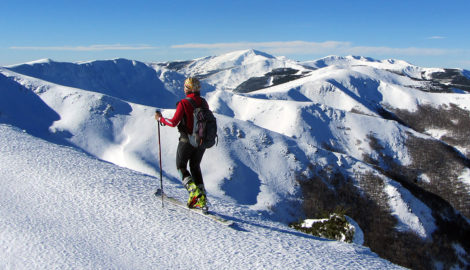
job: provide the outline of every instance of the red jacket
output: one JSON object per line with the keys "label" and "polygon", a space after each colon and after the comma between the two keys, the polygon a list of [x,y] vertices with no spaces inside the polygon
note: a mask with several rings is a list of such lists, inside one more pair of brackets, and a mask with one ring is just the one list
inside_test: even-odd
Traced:
{"label": "red jacket", "polygon": [[[184,118],[186,125],[186,129],[189,134],[192,133],[193,125],[193,117],[187,117],[192,116],[194,110],[189,100],[183,99],[177,103],[176,111],[172,119],[166,119],[163,117],[160,118],[160,121],[164,124],[172,127],[176,127]],[[198,107],[202,107],[203,100],[198,93],[190,93],[185,96],[191,98],[196,102]]]}

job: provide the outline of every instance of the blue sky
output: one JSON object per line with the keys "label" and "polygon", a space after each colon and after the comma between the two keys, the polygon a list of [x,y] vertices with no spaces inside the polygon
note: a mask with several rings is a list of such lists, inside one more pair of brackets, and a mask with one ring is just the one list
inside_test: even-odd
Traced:
{"label": "blue sky", "polygon": [[470,68],[470,0],[428,1],[335,0],[325,1],[303,1],[253,0],[211,1],[207,0],[191,1],[168,0],[164,1],[138,0],[127,1],[73,0],[50,1],[42,0],[0,0],[0,67],[45,58],[70,62],[100,59],[125,58],[147,62],[185,60],[243,49],[256,49],[278,56],[284,56],[296,60],[313,60],[329,55],[358,55],[381,59],[401,59],[420,66],[429,67]]}

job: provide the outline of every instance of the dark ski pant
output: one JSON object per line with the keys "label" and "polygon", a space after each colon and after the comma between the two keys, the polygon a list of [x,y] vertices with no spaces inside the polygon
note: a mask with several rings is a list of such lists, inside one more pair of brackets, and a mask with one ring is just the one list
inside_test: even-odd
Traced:
{"label": "dark ski pant", "polygon": [[[177,150],[176,157],[176,163],[177,169],[180,174],[182,180],[189,176],[192,176],[193,180],[197,186],[204,184],[200,166],[205,150],[204,148],[196,148],[191,145],[188,141],[180,139]],[[190,173],[187,169],[187,165],[189,161]]]}

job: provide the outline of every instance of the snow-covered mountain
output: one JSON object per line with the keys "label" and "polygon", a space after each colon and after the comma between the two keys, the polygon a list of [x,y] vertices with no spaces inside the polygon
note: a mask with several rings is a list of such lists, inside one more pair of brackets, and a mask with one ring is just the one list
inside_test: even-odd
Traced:
{"label": "snow-covered mountain", "polygon": [[[357,222],[364,232],[364,244],[382,256],[402,265],[414,268],[462,266],[469,262],[470,247],[468,243],[470,207],[470,145],[468,125],[470,121],[470,78],[469,71],[418,67],[400,60],[380,60],[351,56],[344,57],[330,56],[315,61],[299,62],[253,50],[248,50],[181,62],[144,63],[122,59],[81,63],[62,63],[46,60],[0,68],[0,122],[18,127],[37,137],[56,143],[75,147],[103,160],[150,175],[158,175],[158,147],[156,141],[156,125],[153,115],[156,107],[169,117],[173,115],[176,101],[183,97],[182,84],[185,76],[199,76],[203,81],[203,93],[217,116],[219,132],[219,145],[208,150],[202,164],[206,185],[214,206],[222,204],[219,211],[243,220],[240,213],[247,214],[256,220],[285,223],[341,207]],[[179,196],[185,196],[174,163],[178,135],[176,129],[166,127],[161,129],[164,184]],[[151,192],[149,186],[138,186],[139,192]],[[436,247],[448,247],[444,252],[436,253]],[[408,252],[417,253],[412,259],[404,255]]]}

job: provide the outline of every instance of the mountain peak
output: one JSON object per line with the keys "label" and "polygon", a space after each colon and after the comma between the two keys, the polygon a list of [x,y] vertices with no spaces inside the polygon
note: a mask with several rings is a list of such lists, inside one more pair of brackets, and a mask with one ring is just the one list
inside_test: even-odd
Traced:
{"label": "mountain peak", "polygon": [[379,62],[379,61],[375,59],[370,57],[358,56],[353,55],[349,55],[344,58],[351,60],[356,60],[368,62]]}
{"label": "mountain peak", "polygon": [[225,57],[233,59],[247,59],[247,58],[259,56],[264,57],[269,59],[273,59],[277,58],[273,56],[264,52],[253,49],[248,49],[244,50],[240,50],[231,52],[218,56],[219,57],[225,58]]}
{"label": "mountain peak", "polygon": [[43,58],[45,59],[40,59],[28,62],[18,64],[10,65],[12,66],[7,66],[8,68],[15,67],[23,65],[28,65],[45,64],[49,64],[55,62],[55,61],[49,58]]}
{"label": "mountain peak", "polygon": [[257,50],[253,49],[249,49],[248,51],[247,49],[247,54],[254,55],[263,56],[267,58],[275,58],[275,57],[267,53]]}

